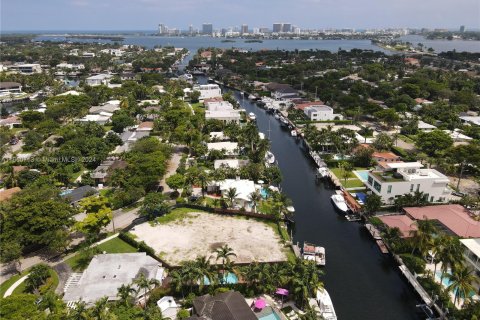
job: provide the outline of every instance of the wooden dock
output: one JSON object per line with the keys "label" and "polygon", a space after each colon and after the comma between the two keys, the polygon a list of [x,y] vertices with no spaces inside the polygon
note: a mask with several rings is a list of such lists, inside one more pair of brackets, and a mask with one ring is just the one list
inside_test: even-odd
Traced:
{"label": "wooden dock", "polygon": [[297,244],[292,244],[292,249],[296,257],[300,258],[302,257],[300,247],[298,246],[298,242]]}
{"label": "wooden dock", "polygon": [[385,254],[389,253],[389,252],[385,244],[382,240],[376,240],[376,242],[380,250],[383,254]]}

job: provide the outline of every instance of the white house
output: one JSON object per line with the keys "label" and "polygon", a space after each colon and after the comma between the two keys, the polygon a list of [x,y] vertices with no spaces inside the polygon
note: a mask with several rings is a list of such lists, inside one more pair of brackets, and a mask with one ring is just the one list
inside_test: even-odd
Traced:
{"label": "white house", "polygon": [[255,185],[253,181],[249,180],[239,179],[227,179],[219,182],[221,194],[225,197],[227,193],[230,188],[235,188],[237,194],[234,200],[234,206],[239,207],[245,207],[249,205],[250,201],[250,194],[256,191]]}
{"label": "white house", "polygon": [[234,109],[233,105],[226,101],[214,101],[205,103],[206,108],[205,115],[206,120],[213,119],[222,121],[226,123],[232,122],[239,123],[241,119],[240,112],[238,109]]}
{"label": "white house", "polygon": [[113,77],[113,75],[109,74],[99,74],[97,75],[96,75],[86,78],[86,84],[90,86],[107,85],[108,85],[110,81]]}
{"label": "white house", "polygon": [[343,119],[342,115],[333,113],[333,108],[330,107],[325,105],[312,105],[314,106],[309,106],[304,108],[304,112],[307,117],[312,121],[328,121],[335,120],[336,117],[339,121]]}
{"label": "white house", "polygon": [[462,122],[463,123],[473,125],[480,126],[480,116],[462,116],[460,117],[459,117]]}
{"label": "white house", "polygon": [[14,82],[0,82],[0,94],[20,93],[22,92],[22,86],[20,83]]}
{"label": "white house", "polygon": [[237,155],[238,153],[238,143],[236,142],[231,142],[225,141],[227,142],[217,142],[207,143],[207,147],[209,152],[213,150],[222,151],[226,151],[224,152],[228,155]]}
{"label": "white house", "polygon": [[207,85],[202,85],[196,86],[192,89],[200,92],[200,95],[199,100],[203,100],[205,99],[222,97],[222,95],[221,88],[216,84],[205,84]]}
{"label": "white house", "polygon": [[126,52],[124,50],[108,48],[109,49],[104,49],[100,51],[100,52],[111,55],[119,57],[124,56],[122,55]]}
{"label": "white house", "polygon": [[467,262],[467,264],[479,277],[480,275],[480,238],[473,238],[471,239],[461,239],[460,241],[465,248],[464,253],[465,262]]}
{"label": "white house", "polygon": [[450,197],[451,191],[448,187],[449,178],[434,169],[422,169],[423,165],[417,162],[392,162],[390,163],[384,163],[375,170],[369,172],[366,184],[369,189],[375,194],[381,196],[384,203],[388,204],[392,204],[395,198],[399,196],[417,191],[422,192],[425,194],[429,202],[438,202],[443,203],[448,201]]}
{"label": "white house", "polygon": [[418,130],[425,132],[429,132],[435,130],[437,127],[424,122],[420,120],[419,122],[418,120]]}
{"label": "white house", "polygon": [[97,114],[89,114],[85,116],[82,118],[75,120],[78,122],[94,122],[100,125],[104,125],[108,122],[109,122],[113,114],[112,113],[104,112],[100,112]]}
{"label": "white house", "polygon": [[9,67],[9,69],[13,71],[17,71],[23,74],[27,74],[40,73],[42,72],[42,68],[41,68],[40,64],[15,64]]}
{"label": "white house", "polygon": [[61,63],[55,66],[57,67],[55,68],[60,69],[78,70],[82,70],[86,68],[85,67],[84,64],[75,64],[65,63]]}

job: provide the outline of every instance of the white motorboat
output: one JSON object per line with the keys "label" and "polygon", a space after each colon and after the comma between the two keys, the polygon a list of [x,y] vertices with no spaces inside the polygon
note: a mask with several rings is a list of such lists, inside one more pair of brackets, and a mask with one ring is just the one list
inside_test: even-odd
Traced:
{"label": "white motorboat", "polygon": [[265,160],[267,164],[271,165],[275,163],[275,157],[273,153],[269,151],[267,151],[265,155]]}
{"label": "white motorboat", "polygon": [[280,117],[278,113],[275,113],[274,116],[275,119],[280,119]]}
{"label": "white motorboat", "polygon": [[321,178],[325,178],[329,176],[329,171],[327,167],[322,167],[318,168],[318,173]]}
{"label": "white motorboat", "polygon": [[349,209],[347,205],[343,196],[338,194],[335,194],[331,196],[331,199],[336,207],[336,208],[345,213],[347,213]]}
{"label": "white motorboat", "polygon": [[255,121],[256,120],[256,116],[255,115],[253,112],[250,112],[248,116],[248,117],[251,121]]}
{"label": "white motorboat", "polygon": [[255,95],[251,94],[248,96],[249,101],[250,100],[256,100],[257,98]]}
{"label": "white motorboat", "polygon": [[334,308],[333,303],[326,289],[322,288],[324,289],[318,289],[316,295],[317,293],[316,299],[319,306],[322,318],[326,320],[337,320],[337,317]]}
{"label": "white motorboat", "polygon": [[292,130],[291,132],[291,136],[293,137],[297,137],[297,131],[296,130]]}
{"label": "white motorboat", "polygon": [[314,261],[316,265],[323,266],[325,266],[326,262],[325,249],[324,247],[316,246],[312,244],[305,242],[303,246],[303,250],[302,255],[304,260],[307,260]]}

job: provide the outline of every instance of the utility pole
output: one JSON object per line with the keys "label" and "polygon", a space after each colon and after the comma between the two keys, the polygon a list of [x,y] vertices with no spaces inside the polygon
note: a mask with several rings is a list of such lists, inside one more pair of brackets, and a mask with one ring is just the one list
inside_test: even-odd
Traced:
{"label": "utility pole", "polygon": [[459,188],[461,180],[463,173],[465,162],[465,160],[463,160],[461,164],[461,169],[459,178],[457,184],[457,191],[459,191]]}

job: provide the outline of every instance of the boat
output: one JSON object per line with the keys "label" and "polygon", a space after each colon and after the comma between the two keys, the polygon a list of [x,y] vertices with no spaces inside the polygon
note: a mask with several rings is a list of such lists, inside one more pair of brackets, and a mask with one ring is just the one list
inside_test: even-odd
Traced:
{"label": "boat", "polygon": [[332,301],[329,294],[325,288],[321,289],[318,289],[316,299],[320,309],[321,317],[326,320],[337,320],[337,318]]}
{"label": "boat", "polygon": [[251,94],[248,96],[248,99],[252,100],[256,100],[257,98],[255,95]]}
{"label": "boat", "polygon": [[[274,116],[275,119],[280,119],[280,117],[278,113],[275,113]],[[273,109],[272,108],[272,110],[273,110]]]}
{"label": "boat", "polygon": [[265,160],[267,164],[271,165],[275,163],[275,157],[273,153],[269,151],[267,151],[265,155]]}
{"label": "boat", "polygon": [[331,196],[331,200],[332,200],[336,208],[344,213],[348,212],[349,209],[345,201],[343,196],[338,194],[335,194]]}
{"label": "boat", "polygon": [[289,126],[289,123],[287,119],[282,116],[280,116],[280,121],[282,126],[287,127]]}
{"label": "boat", "polygon": [[312,244],[305,242],[304,243],[302,252],[302,256],[304,260],[314,261],[316,265],[321,266],[325,266],[326,262],[325,253],[325,249],[324,247],[316,246]]}
{"label": "boat", "polygon": [[253,112],[250,112],[248,116],[248,117],[251,121],[255,121],[256,120],[256,116],[255,115]]}
{"label": "boat", "polygon": [[322,167],[318,168],[318,174],[320,178],[325,178],[329,176],[329,171],[327,167]]}
{"label": "boat", "polygon": [[293,137],[297,137],[297,131],[296,130],[292,130],[291,132],[291,136]]}

